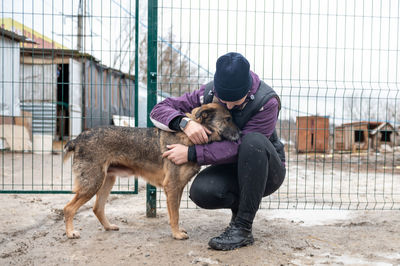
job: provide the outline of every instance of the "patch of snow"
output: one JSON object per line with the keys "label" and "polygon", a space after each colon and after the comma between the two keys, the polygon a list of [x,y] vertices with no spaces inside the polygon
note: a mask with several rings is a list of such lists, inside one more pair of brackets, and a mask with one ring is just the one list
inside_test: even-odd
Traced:
{"label": "patch of snow", "polygon": [[284,219],[295,222],[299,223],[303,226],[325,225],[329,224],[343,220],[347,220],[350,219],[350,215],[351,211],[341,210],[272,210],[265,213],[265,216],[269,219]]}

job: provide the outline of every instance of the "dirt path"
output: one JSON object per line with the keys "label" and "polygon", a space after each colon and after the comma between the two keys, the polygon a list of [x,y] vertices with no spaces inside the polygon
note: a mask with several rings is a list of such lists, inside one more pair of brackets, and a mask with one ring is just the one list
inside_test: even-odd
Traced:
{"label": "dirt path", "polygon": [[72,195],[1,195],[0,238],[0,265],[61,265],[65,264],[82,265],[213,265],[299,265],[312,264],[363,265],[367,264],[396,265],[400,264],[400,211],[305,211],[261,210],[256,217],[254,227],[255,245],[228,252],[219,252],[208,249],[207,243],[210,238],[220,233],[227,224],[230,217],[227,211],[210,211],[198,209],[181,209],[181,222],[191,237],[185,241],[172,240],[165,208],[158,210],[158,218],[150,219],[145,217],[145,194],[143,190],[139,195],[111,195],[106,211],[112,222],[120,225],[120,232],[104,232],[91,209],[93,201],[86,204],[79,212],[75,219],[75,227],[81,231],[81,240],[68,240],[65,235],[62,208],[71,199]]}

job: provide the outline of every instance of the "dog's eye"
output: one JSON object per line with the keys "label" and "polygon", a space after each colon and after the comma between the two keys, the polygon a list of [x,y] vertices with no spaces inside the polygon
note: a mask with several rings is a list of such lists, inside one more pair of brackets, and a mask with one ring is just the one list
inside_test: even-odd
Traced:
{"label": "dog's eye", "polygon": [[231,117],[229,117],[225,118],[226,121],[229,122],[231,121]]}

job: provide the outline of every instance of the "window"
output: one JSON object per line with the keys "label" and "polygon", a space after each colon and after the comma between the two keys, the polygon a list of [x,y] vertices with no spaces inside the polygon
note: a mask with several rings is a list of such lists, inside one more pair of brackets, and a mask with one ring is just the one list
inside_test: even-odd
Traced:
{"label": "window", "polygon": [[390,138],[392,131],[381,131],[381,141],[384,142],[390,142],[391,138]]}
{"label": "window", "polygon": [[357,130],[353,131],[355,132],[355,142],[364,142],[365,140],[364,135],[364,131],[362,130]]}

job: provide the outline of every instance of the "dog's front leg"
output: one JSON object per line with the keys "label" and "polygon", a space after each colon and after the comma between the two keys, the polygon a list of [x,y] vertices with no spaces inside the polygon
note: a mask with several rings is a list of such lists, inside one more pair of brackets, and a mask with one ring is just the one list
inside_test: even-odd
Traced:
{"label": "dog's front leg", "polygon": [[66,234],[68,238],[80,238],[80,236],[79,232],[74,230],[73,221],[73,219],[78,209],[84,204],[91,199],[92,195],[82,195],[81,196],[79,192],[76,193],[74,197],[64,208],[64,215],[66,227]]}
{"label": "dog's front leg", "polygon": [[177,239],[181,240],[188,239],[188,236],[185,230],[179,228],[179,209],[181,196],[183,192],[183,188],[179,188],[169,185],[168,185],[164,187],[164,190],[166,194],[167,201],[167,205],[172,233],[174,238]]}

